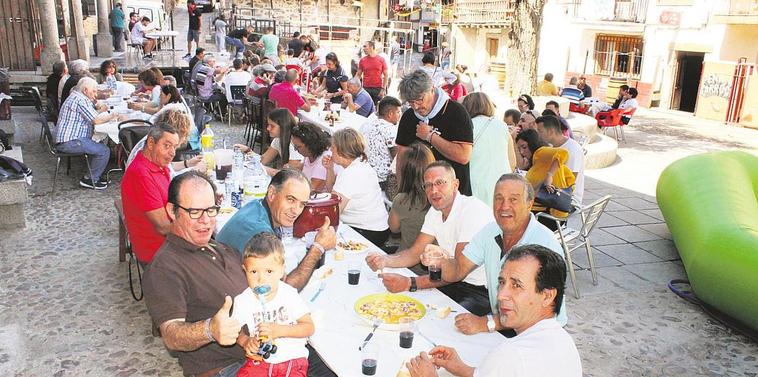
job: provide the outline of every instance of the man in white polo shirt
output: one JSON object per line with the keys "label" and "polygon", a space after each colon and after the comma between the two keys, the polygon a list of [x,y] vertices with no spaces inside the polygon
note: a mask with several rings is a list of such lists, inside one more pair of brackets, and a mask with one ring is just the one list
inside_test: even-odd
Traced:
{"label": "man in white polo shirt", "polygon": [[573,139],[563,135],[559,119],[554,116],[549,115],[536,118],[536,127],[541,139],[555,147],[559,147],[567,150],[569,155],[565,165],[573,172],[576,179],[573,195],[574,200],[580,204],[582,203],[584,186],[584,151],[579,143]]}
{"label": "man in white polo shirt", "polygon": [[[427,167],[424,174],[424,188],[431,207],[427,213],[420,233],[411,247],[391,255],[369,254],[365,260],[374,271],[389,267],[412,267],[419,263],[421,255],[428,246],[436,242],[449,258],[458,259],[470,240],[487,224],[493,221],[492,210],[484,203],[476,198],[458,193],[459,182],[451,165],[446,161],[437,161]],[[392,273],[382,273],[383,283],[390,292],[414,291],[418,289],[437,288],[471,312],[482,316],[490,311],[489,299],[487,293],[485,274],[483,268],[478,268],[461,281],[451,284],[443,280],[431,281],[429,275],[410,277]]]}
{"label": "man in white polo shirt", "polygon": [[427,354],[423,352],[406,364],[411,377],[437,377],[437,368],[444,368],[454,376],[493,377],[578,377],[582,376],[581,360],[573,339],[561,326],[555,318],[562,303],[565,290],[566,266],[563,258],[549,249],[538,245],[531,244],[517,247],[509,252],[498,278],[498,316],[501,322],[514,329],[517,335],[504,341],[488,353],[476,368],[464,363],[453,348],[438,345]]}

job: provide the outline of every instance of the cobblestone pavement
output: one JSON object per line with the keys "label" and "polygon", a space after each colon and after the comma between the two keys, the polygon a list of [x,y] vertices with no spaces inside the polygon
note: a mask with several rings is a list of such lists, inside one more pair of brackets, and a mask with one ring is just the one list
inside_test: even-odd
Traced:
{"label": "cobblestone pavement", "polygon": [[[152,337],[147,313],[143,302],[136,302],[131,298],[127,281],[127,264],[117,262],[117,216],[112,203],[119,195],[120,173],[113,174],[113,185],[103,192],[81,189],[76,184],[83,171],[83,162],[74,160],[70,176],[61,173],[55,194],[50,193],[54,160],[37,141],[38,124],[29,120],[34,113],[22,108],[14,108],[14,117],[20,120],[16,140],[23,148],[25,161],[34,171],[34,184],[26,207],[27,225],[23,230],[0,230],[0,375],[28,376],[181,375],[178,365],[164,348],[160,339]],[[598,179],[588,178],[585,200],[590,201],[610,193],[613,199],[592,237],[599,278],[598,286],[592,286],[585,255],[574,253],[582,299],[567,296],[570,321],[567,329],[575,339],[587,376],[755,376],[758,372],[758,346],[710,318],[698,307],[683,301],[668,290],[666,284],[670,279],[686,277],[678,254],[653,197]],[[627,133],[629,147],[622,146],[620,163],[607,169],[635,169],[633,148],[645,143],[640,139],[654,136],[653,130],[667,133],[670,143],[709,143],[750,149],[741,144],[696,132],[683,133],[668,125],[676,115],[655,114],[636,118],[637,129]],[[218,125],[214,129],[230,141],[240,139],[241,127]],[[588,175],[602,175],[608,172],[594,171]],[[660,165],[647,172],[660,171]]]}

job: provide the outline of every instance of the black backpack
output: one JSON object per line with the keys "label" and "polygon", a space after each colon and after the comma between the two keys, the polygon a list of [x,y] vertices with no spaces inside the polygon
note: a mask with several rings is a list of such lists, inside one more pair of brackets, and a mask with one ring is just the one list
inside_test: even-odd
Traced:
{"label": "black backpack", "polygon": [[32,170],[22,163],[16,160],[9,157],[4,156],[0,156],[0,182],[7,180],[25,179],[32,176]]}
{"label": "black backpack", "polygon": [[9,139],[6,133],[1,129],[0,130],[0,153],[1,153],[7,150],[11,150],[13,148],[10,144]]}

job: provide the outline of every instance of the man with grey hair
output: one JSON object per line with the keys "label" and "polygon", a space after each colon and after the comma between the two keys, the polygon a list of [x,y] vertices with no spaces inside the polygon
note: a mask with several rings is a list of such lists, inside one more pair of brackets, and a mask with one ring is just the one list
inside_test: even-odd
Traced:
{"label": "man with grey hair", "polygon": [[102,174],[105,170],[110,156],[110,149],[106,146],[92,140],[94,125],[116,120],[125,120],[126,118],[115,113],[106,112],[108,106],[102,105],[96,108],[94,104],[97,93],[97,83],[93,78],[85,77],[79,80],[77,87],[71,93],[61,107],[58,119],[55,137],[56,141],[55,149],[63,153],[83,153],[88,156],[91,171],[79,181],[80,186],[99,190],[107,188],[107,182],[100,182]]}
{"label": "man with grey hair", "polygon": [[294,69],[290,69],[285,73],[283,81],[272,86],[269,92],[269,99],[276,103],[277,108],[286,108],[291,112],[293,116],[297,116],[298,109],[303,109],[305,112],[310,111],[310,106],[300,95],[294,87],[299,75],[298,71]]}
{"label": "man with grey hair", "polygon": [[452,166],[460,183],[459,192],[468,196],[472,195],[470,180],[469,163],[473,145],[473,125],[470,117],[464,107],[456,101],[451,100],[447,93],[440,88],[435,88],[429,75],[422,70],[417,70],[404,76],[398,87],[402,101],[409,103],[409,108],[400,119],[396,141],[398,148],[398,166],[402,166],[401,156],[403,150],[418,140],[424,143],[432,149],[436,160],[447,160]]}
{"label": "man with grey hair", "polygon": [[345,105],[348,111],[357,113],[359,115],[366,117],[370,116],[374,111],[374,103],[371,96],[362,86],[360,80],[356,78],[353,78],[347,81],[347,92],[343,96],[344,105]]}
{"label": "man with grey hair", "polygon": [[73,88],[77,85],[79,81],[82,77],[86,77],[95,78],[89,71],[89,64],[86,60],[77,59],[69,63],[69,72],[70,76],[65,82],[61,90],[60,100],[60,104],[64,103],[70,94]]}
{"label": "man with grey hair", "polygon": [[[490,304],[492,313],[498,313],[497,300],[498,276],[505,259],[513,247],[529,244],[535,244],[543,246],[564,257],[563,250],[552,232],[537,221],[531,211],[535,195],[532,187],[524,177],[514,173],[503,175],[497,182],[494,189],[493,212],[495,221],[487,225],[478,232],[465,247],[460,257],[444,260],[441,267],[443,280],[447,282],[459,282],[479,266],[484,266]],[[501,323],[498,317],[491,314],[483,316],[467,313],[456,316],[455,323],[458,330],[466,334],[473,334],[483,332],[505,331],[506,336],[513,335],[512,331]],[[434,245],[428,246],[421,258],[422,264],[429,265],[432,261],[431,257],[437,252]],[[564,302],[556,320],[565,326],[567,319]]]}
{"label": "man with grey hair", "polygon": [[168,189],[171,178],[169,166],[173,159],[176,149],[179,145],[179,137],[176,129],[167,123],[159,123],[149,128],[145,145],[125,171],[121,185],[121,194],[126,226],[130,231],[129,236],[133,251],[138,261],[145,265],[151,262],[155,253],[163,243],[171,227],[171,223],[165,212],[165,207],[168,202]]}
{"label": "man with grey hair", "polygon": [[[214,56],[210,54],[206,54],[203,59],[202,63],[198,63],[194,68],[191,75],[191,86],[195,88],[195,92],[202,101],[211,103],[218,102],[220,115],[223,117],[223,113],[226,111],[228,102],[225,94],[218,84],[223,76],[223,69],[220,67],[216,67],[216,60]],[[205,114],[205,108],[202,106],[198,106],[194,117],[196,125],[203,124],[202,120]]]}
{"label": "man with grey hair", "polygon": [[[216,240],[237,250],[240,254],[244,251],[244,247],[253,236],[262,232],[273,232],[280,238],[284,229],[293,227],[294,222],[302,212],[309,198],[311,190],[310,181],[299,171],[291,169],[282,169],[272,177],[267,192],[266,197],[260,200],[251,201],[234,214],[218,233]],[[323,225],[319,227],[313,243],[306,252],[305,256],[295,255],[291,253],[285,254],[285,269],[287,274],[283,280],[300,291],[307,283],[320,258],[325,250],[332,249],[336,243],[336,234],[334,228],[330,226],[329,218],[325,216]]]}

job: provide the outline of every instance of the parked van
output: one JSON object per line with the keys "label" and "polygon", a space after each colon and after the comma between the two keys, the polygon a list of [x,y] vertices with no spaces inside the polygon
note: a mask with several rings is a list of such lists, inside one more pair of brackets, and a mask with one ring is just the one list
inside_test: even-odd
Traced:
{"label": "parked van", "polygon": [[151,21],[149,28],[158,28],[164,31],[171,30],[169,18],[165,10],[163,2],[159,0],[154,1],[148,0],[123,0],[123,10],[128,21],[129,14],[132,12],[137,12],[141,18],[147,16]]}

